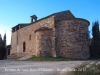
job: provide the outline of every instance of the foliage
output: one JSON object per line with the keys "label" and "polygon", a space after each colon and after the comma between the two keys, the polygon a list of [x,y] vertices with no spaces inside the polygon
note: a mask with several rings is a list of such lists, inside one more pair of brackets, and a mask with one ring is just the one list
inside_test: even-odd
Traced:
{"label": "foliage", "polygon": [[59,57],[58,58],[52,57],[38,57],[34,56],[29,59],[27,60],[36,61],[65,61],[70,60],[72,59],[68,59]]}
{"label": "foliage", "polygon": [[97,21],[93,23],[92,31],[93,39],[98,40],[99,38],[99,25],[98,21]]}
{"label": "foliage", "polygon": [[6,35],[5,33],[3,41],[0,33],[0,60],[4,59],[5,57],[6,59]]}
{"label": "foliage", "polygon": [[[100,75],[100,64],[95,64],[97,63],[93,64],[92,66],[87,67],[85,66],[87,65],[83,66],[84,64],[81,65],[75,68],[75,72],[74,70],[73,75]],[[89,64],[88,63],[88,65],[89,65]]]}
{"label": "foliage", "polygon": [[98,21],[95,21],[93,24],[92,28],[92,32],[93,38],[91,39],[90,50],[90,54],[91,58],[100,58],[100,36],[99,25]]}

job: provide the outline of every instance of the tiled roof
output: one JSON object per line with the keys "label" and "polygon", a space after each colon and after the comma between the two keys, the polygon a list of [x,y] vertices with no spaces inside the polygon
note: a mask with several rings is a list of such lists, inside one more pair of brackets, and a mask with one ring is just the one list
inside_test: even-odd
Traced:
{"label": "tiled roof", "polygon": [[65,11],[59,12],[54,14],[55,16],[55,20],[59,20],[68,19],[72,19],[76,17],[69,11],[71,10],[67,10]]}
{"label": "tiled roof", "polygon": [[[19,24],[13,27],[12,29],[15,28],[20,25],[21,29],[22,28],[26,26],[40,21],[41,20],[42,20],[54,15],[55,20],[57,21],[58,20],[71,19],[75,18],[75,16],[69,11],[71,10],[65,10],[67,11],[63,11],[55,13],[52,14],[47,16],[40,19],[35,22],[31,23],[25,23]],[[33,14],[33,16],[34,16],[34,15]]]}

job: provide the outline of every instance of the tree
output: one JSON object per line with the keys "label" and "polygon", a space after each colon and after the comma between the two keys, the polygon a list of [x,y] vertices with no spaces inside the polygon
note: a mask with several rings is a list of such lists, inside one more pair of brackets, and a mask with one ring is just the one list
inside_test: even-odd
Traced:
{"label": "tree", "polygon": [[6,32],[4,35],[3,41],[5,48],[6,46]]}
{"label": "tree", "polygon": [[99,32],[99,40],[100,38],[100,30]]}
{"label": "tree", "polygon": [[0,33],[0,45],[2,42],[2,37]]}
{"label": "tree", "polygon": [[93,39],[95,40],[99,40],[99,25],[98,21],[97,21],[93,23],[92,31]]}
{"label": "tree", "polygon": [[4,59],[6,56],[6,34],[4,35],[4,39],[3,41],[0,33],[0,59]]}
{"label": "tree", "polygon": [[92,58],[99,58],[100,56],[100,35],[99,37],[100,34],[99,29],[99,25],[98,21],[96,21],[93,23],[92,30],[92,34],[93,36],[90,47],[90,54]]}
{"label": "tree", "polygon": [[3,38],[4,50],[3,48],[4,52],[3,50],[4,54],[3,52],[4,58],[7,58],[6,51],[6,33],[5,33]]}

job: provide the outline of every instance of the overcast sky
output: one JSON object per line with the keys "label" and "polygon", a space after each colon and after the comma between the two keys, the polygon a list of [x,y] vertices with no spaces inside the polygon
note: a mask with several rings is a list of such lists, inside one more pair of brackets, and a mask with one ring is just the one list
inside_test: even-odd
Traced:
{"label": "overcast sky", "polygon": [[75,17],[87,19],[90,23],[89,29],[90,31],[92,27],[92,23],[97,20],[100,21],[100,0],[0,0],[0,34],[2,34],[2,37],[6,30],[7,36],[7,44],[10,44],[11,40],[11,28],[18,24],[19,23],[30,23],[30,16],[36,14],[38,17],[38,19],[42,18],[51,14],[54,13],[66,10],[70,10],[74,15]]}

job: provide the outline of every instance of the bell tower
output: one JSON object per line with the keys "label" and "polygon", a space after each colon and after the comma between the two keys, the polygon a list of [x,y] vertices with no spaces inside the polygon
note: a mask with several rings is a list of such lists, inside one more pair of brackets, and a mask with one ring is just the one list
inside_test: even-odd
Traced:
{"label": "bell tower", "polygon": [[39,18],[35,15],[30,16],[31,18],[31,23],[32,23],[38,20],[36,19]]}

